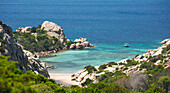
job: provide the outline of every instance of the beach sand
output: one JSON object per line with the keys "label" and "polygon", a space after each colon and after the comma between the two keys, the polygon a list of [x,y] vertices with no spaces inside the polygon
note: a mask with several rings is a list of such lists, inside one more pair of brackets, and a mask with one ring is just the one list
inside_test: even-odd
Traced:
{"label": "beach sand", "polygon": [[71,81],[71,75],[73,74],[69,73],[70,74],[64,73],[48,73],[50,74],[50,78],[56,81],[56,83],[61,84],[65,86],[79,85],[79,83],[75,81]]}

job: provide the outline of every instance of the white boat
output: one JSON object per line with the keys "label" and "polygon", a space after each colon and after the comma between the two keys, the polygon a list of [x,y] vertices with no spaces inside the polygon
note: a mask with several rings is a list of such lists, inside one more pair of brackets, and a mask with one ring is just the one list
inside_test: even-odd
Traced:
{"label": "white boat", "polygon": [[125,43],[125,47],[129,47],[129,44],[127,43]]}

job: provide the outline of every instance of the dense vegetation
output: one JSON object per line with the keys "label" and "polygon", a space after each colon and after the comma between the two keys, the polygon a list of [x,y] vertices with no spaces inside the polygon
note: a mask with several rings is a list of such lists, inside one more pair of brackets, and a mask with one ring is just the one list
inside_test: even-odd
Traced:
{"label": "dense vegetation", "polygon": [[[31,33],[27,33],[13,32],[19,43],[25,47],[23,48],[32,52],[48,51],[52,49],[62,48],[63,47],[59,40],[58,39],[54,37],[50,37],[47,35],[47,31],[46,31],[42,29],[41,30],[41,25],[39,25],[36,27],[28,28],[28,31],[29,29]],[[33,35],[30,34],[33,33],[37,33],[37,36]]]}
{"label": "dense vegetation", "polygon": [[28,71],[24,74],[22,72],[17,66],[17,62],[11,61],[7,61],[9,57],[1,56],[0,57],[0,92],[7,93],[12,93],[10,92],[17,93],[23,93],[27,92],[31,93],[35,93],[39,91],[42,92],[59,92],[65,91],[65,88],[59,86],[54,83],[56,81],[49,79],[48,79],[42,75],[38,74],[40,75],[33,74],[32,72]]}
{"label": "dense vegetation", "polygon": [[[1,56],[0,57],[0,91],[4,93],[12,93],[10,92],[17,93],[26,93],[24,92],[34,93],[38,92],[39,93],[102,93],[130,93],[130,91],[134,93],[138,92],[153,93],[167,93],[170,85],[170,79],[169,74],[170,68],[164,69],[161,68],[163,67],[152,66],[150,70],[148,66],[147,65],[151,63],[143,63],[144,67],[149,69],[143,74],[139,74],[135,76],[130,77],[120,71],[114,72],[116,73],[106,72],[103,76],[99,77],[100,81],[99,83],[92,84],[92,81],[89,79],[83,84],[88,86],[87,87],[81,88],[77,86],[66,87],[62,87],[55,83],[54,80],[45,78],[45,77],[39,74],[40,75],[33,74],[32,72],[28,71],[24,74],[17,68],[17,62],[11,61],[7,61],[9,57]],[[150,75],[152,71],[152,76],[148,76]],[[102,78],[105,77],[107,78]]]}
{"label": "dense vegetation", "polygon": [[[128,76],[124,73],[121,72],[123,71],[117,71],[114,73],[105,71],[105,73],[98,77],[99,83],[108,84],[112,84],[116,83],[121,86],[127,89],[133,93],[139,93],[137,92],[144,93],[169,93],[170,83],[170,68],[164,69],[162,65],[154,65],[153,62],[146,62],[142,63],[140,68],[142,69],[146,69],[147,70],[143,73],[138,73]],[[93,81],[89,79],[88,79],[83,83],[82,84],[83,86],[91,84]]]}
{"label": "dense vegetation", "polygon": [[[0,92],[5,93],[97,93],[95,92],[99,93],[103,92],[106,93],[129,93],[129,91],[125,88],[119,86],[118,84],[104,83],[88,84],[88,86],[83,88],[81,88],[77,86],[66,87],[62,87],[55,83],[55,81],[51,79],[47,79],[47,78],[39,74],[40,75],[33,74],[32,72],[28,71],[27,72],[23,74],[21,70],[17,68],[17,62],[12,61],[8,61],[8,58],[10,57],[7,57],[0,55]],[[87,83],[89,83],[88,81]]]}
{"label": "dense vegetation", "polygon": [[[0,59],[0,92],[7,93],[29,93],[37,93],[35,92],[42,93],[97,93],[127,93],[131,93],[129,92],[136,93],[169,93],[170,83],[170,68],[163,69],[163,65],[156,65],[150,59],[150,62],[141,62],[140,65],[141,63],[140,69],[146,69],[144,73],[138,73],[131,75],[128,76],[124,73],[121,70],[114,73],[106,71],[104,71],[105,73],[98,77],[99,82],[94,84],[93,85],[93,80],[87,79],[83,84],[82,82],[82,86],[87,86],[83,88],[79,88],[81,87],[75,85],[70,87],[62,87],[55,83],[55,81],[51,79],[48,79],[42,75],[36,75],[29,71],[23,74],[21,70],[17,68],[17,62],[12,61],[8,61],[8,57],[2,56],[1,54]],[[90,65],[85,67],[89,74],[93,72],[93,71],[97,71],[93,66]],[[133,65],[139,64],[138,62],[131,60],[129,60],[129,64],[126,65],[126,67]],[[106,65],[102,65],[103,66],[100,66],[101,70],[98,70],[102,72]],[[115,63],[111,62],[110,65],[116,65]],[[161,59],[161,55],[160,58],[158,59]]]}
{"label": "dense vegetation", "polygon": [[83,68],[85,69],[89,72],[87,73],[92,73],[93,71],[97,71],[97,69],[93,66],[89,65]]}

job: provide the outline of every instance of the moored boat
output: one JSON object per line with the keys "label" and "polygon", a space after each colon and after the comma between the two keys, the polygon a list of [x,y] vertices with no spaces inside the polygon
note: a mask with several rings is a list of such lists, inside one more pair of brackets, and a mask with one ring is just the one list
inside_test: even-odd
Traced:
{"label": "moored boat", "polygon": [[125,43],[125,47],[130,47],[128,43]]}

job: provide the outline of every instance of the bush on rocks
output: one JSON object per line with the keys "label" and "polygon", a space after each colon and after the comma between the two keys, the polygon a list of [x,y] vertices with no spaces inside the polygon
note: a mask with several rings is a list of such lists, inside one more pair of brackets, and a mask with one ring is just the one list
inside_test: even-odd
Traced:
{"label": "bush on rocks", "polygon": [[106,68],[106,64],[102,64],[104,65],[100,65],[98,69],[101,70],[105,69]]}
{"label": "bush on rocks", "polygon": [[83,68],[85,69],[89,72],[87,73],[92,73],[93,71],[97,71],[97,69],[93,66],[89,65]]}

